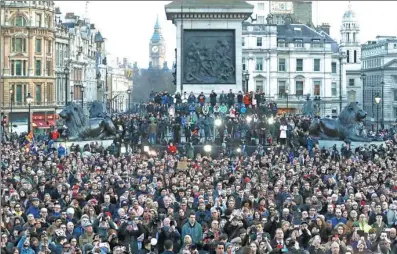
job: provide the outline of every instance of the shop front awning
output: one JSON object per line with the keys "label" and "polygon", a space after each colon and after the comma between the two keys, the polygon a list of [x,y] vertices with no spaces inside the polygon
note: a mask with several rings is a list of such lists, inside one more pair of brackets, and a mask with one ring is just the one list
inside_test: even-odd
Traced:
{"label": "shop front awning", "polygon": [[33,127],[37,128],[46,129],[50,127],[45,121],[41,121],[37,120],[33,122],[32,125]]}
{"label": "shop front awning", "polygon": [[47,121],[49,126],[56,126],[56,121],[54,120],[49,120]]}

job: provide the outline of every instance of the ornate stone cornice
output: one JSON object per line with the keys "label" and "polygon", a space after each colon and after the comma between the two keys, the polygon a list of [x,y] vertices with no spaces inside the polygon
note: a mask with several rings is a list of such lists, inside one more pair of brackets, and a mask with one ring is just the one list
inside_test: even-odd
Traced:
{"label": "ornate stone cornice", "polygon": [[168,13],[168,18],[173,20],[176,19],[244,19],[244,20],[249,18],[250,16],[249,14],[245,13],[172,13],[174,14]]}

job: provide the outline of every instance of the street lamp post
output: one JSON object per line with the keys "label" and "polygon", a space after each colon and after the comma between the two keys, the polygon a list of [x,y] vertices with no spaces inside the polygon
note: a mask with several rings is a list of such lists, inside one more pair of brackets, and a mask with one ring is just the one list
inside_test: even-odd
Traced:
{"label": "street lamp post", "polygon": [[287,111],[289,108],[289,104],[288,106],[289,98],[289,89],[287,88],[285,92],[286,94],[286,105]]}
{"label": "street lamp post", "polygon": [[377,94],[374,99],[376,104],[377,112],[377,133],[378,135],[379,127],[379,103],[380,103],[382,99],[379,95],[380,94]]}
{"label": "street lamp post", "polygon": [[13,131],[12,115],[13,106],[14,94],[14,92],[11,88],[10,91],[10,115],[9,120],[11,128],[11,130],[10,128],[12,134]]}
{"label": "street lamp post", "polygon": [[[384,124],[384,100],[382,100],[381,103],[381,122],[383,126]],[[383,78],[381,81],[381,98],[384,98],[384,86],[385,84]]]}
{"label": "street lamp post", "polygon": [[128,112],[131,113],[131,91],[130,87],[127,91],[128,97]]}
{"label": "street lamp post", "polygon": [[64,70],[65,76],[65,106],[67,105],[68,101],[68,83],[69,73],[69,69],[67,65]]}
{"label": "street lamp post", "polygon": [[31,103],[33,102],[33,98],[29,92],[26,98],[26,102],[28,103],[28,116],[29,114],[28,123],[28,133],[32,132],[31,131]]}
{"label": "street lamp post", "polygon": [[248,87],[250,75],[248,71],[246,71],[244,75],[245,81],[245,87],[244,91],[245,89],[244,93],[247,93],[249,89],[249,87]]}

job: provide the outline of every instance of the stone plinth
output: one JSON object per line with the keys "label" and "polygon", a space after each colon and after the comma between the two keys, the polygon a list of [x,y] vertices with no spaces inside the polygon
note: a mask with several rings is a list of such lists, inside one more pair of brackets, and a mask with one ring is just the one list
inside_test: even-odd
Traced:
{"label": "stone plinth", "polygon": [[190,93],[192,91],[195,93],[203,92],[208,95],[213,89],[218,93],[232,89],[233,92],[242,91],[243,80],[242,75],[242,22],[251,16],[253,10],[253,6],[241,0],[178,0],[166,5],[165,9],[168,20],[172,20],[176,27],[176,40],[177,54],[176,52],[177,72],[176,78],[177,84],[177,91]]}
{"label": "stone plinth", "polygon": [[78,145],[82,148],[87,144],[95,143],[97,142],[102,145],[105,149],[110,146],[113,142],[113,140],[91,140],[87,141],[55,141],[56,148],[59,144],[61,144],[68,149],[73,145],[71,144]]}
{"label": "stone plinth", "polygon": [[[344,141],[324,140],[318,140],[320,148],[324,147],[327,148],[332,148],[335,144],[336,146],[336,147],[340,152],[341,146],[346,144],[345,143]],[[360,146],[368,145],[366,146],[374,145],[379,146],[383,144],[385,147],[385,142],[381,141],[373,141],[369,142],[351,142],[351,144],[350,145],[352,150]]]}

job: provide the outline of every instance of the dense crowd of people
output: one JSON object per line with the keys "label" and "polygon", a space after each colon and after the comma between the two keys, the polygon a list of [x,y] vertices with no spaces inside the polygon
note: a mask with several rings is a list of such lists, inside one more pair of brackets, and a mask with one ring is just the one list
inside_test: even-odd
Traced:
{"label": "dense crowd of people", "polygon": [[[133,148],[120,153],[115,145],[105,148],[95,141],[84,146],[65,147],[63,143],[53,142],[59,135],[51,135],[48,141],[41,142],[16,139],[4,141],[1,147],[1,253],[41,254],[46,253],[112,253],[217,254],[308,253],[312,254],[363,253],[397,253],[397,136],[394,128],[387,130],[386,141],[381,145],[364,145],[353,148],[348,143],[339,150],[335,147],[322,148],[306,132],[311,118],[295,115],[277,116],[277,104],[267,101],[263,93],[232,96],[223,93],[214,101],[209,102],[200,95],[182,95],[171,102],[165,98],[168,94],[151,94],[152,102],[135,108],[132,113],[115,118],[120,131],[120,137]],[[222,146],[217,153],[190,153],[185,149],[174,149],[174,144],[194,142],[194,134],[198,135],[198,143],[214,142],[235,144]],[[168,133],[172,133],[166,149],[156,149],[154,144],[161,143]],[[244,142],[256,147],[251,154],[235,148],[244,148]],[[206,118],[211,118],[214,126],[206,127]],[[227,110],[219,110],[226,104]]]}
{"label": "dense crowd of people", "polygon": [[[194,145],[210,143],[219,145],[224,144],[231,149],[243,145],[267,145],[272,143],[274,139],[279,139],[279,124],[289,126],[287,121],[296,122],[300,129],[299,133],[291,131],[295,128],[295,124],[286,131],[287,135],[295,135],[299,139],[303,139],[311,121],[311,117],[301,117],[297,119],[291,115],[289,119],[277,117],[277,102],[267,101],[264,93],[244,93],[240,92],[236,95],[231,91],[226,94],[222,92],[219,96],[213,91],[207,99],[203,93],[196,96],[192,91],[188,96],[185,91],[182,97],[179,93],[173,96],[165,92],[151,95],[151,102],[144,104],[134,105],[130,115],[121,115],[113,118],[119,129],[124,130],[123,135],[127,141],[132,140],[134,144],[148,142],[152,144],[166,144],[171,138],[175,144],[190,143]],[[293,138],[287,140],[292,142]]]}

